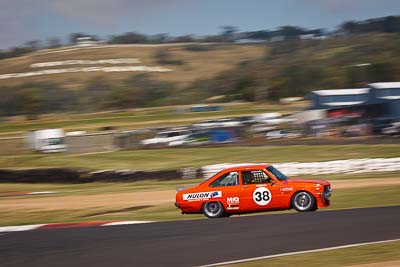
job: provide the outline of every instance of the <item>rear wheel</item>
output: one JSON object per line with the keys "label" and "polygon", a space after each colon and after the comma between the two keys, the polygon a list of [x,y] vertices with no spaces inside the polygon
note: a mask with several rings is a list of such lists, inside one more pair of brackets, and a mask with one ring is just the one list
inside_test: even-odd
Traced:
{"label": "rear wheel", "polygon": [[202,208],[202,211],[205,216],[209,218],[216,218],[223,217],[224,215],[224,208],[220,202],[208,202],[204,204]]}
{"label": "rear wheel", "polygon": [[292,207],[296,209],[295,210],[299,212],[314,211],[317,209],[316,202],[314,196],[307,192],[303,191],[299,192],[298,192],[293,196],[292,201]]}

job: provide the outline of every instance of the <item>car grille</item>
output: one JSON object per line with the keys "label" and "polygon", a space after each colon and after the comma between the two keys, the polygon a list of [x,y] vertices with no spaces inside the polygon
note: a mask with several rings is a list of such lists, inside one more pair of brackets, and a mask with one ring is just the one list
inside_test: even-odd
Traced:
{"label": "car grille", "polygon": [[329,185],[325,185],[324,188],[324,192],[329,192],[331,190],[331,186]]}
{"label": "car grille", "polygon": [[329,185],[325,185],[324,187],[324,191],[323,195],[324,199],[328,199],[331,195],[332,193],[331,186]]}

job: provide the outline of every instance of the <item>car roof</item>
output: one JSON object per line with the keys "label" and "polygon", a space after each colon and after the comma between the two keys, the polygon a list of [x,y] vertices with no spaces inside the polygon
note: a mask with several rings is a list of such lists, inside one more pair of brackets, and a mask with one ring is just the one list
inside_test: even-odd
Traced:
{"label": "car roof", "polygon": [[234,166],[227,168],[224,169],[224,171],[232,171],[249,170],[264,169],[272,165],[268,164],[248,164],[246,165],[240,165]]}

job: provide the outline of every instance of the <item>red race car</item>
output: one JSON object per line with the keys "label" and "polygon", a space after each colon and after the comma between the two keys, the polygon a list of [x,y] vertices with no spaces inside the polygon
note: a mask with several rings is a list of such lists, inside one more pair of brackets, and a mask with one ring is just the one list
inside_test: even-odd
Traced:
{"label": "red race car", "polygon": [[253,212],[258,212],[270,210],[283,210],[293,208],[300,212],[310,211],[314,211],[320,208],[324,208],[330,205],[330,197],[332,193],[330,183],[326,181],[314,180],[305,180],[289,179],[272,165],[266,164],[252,165],[228,168],[221,171],[202,183],[194,187],[177,192],[175,206],[182,210],[182,214],[201,213],[210,218],[229,216],[233,214],[241,214]]}

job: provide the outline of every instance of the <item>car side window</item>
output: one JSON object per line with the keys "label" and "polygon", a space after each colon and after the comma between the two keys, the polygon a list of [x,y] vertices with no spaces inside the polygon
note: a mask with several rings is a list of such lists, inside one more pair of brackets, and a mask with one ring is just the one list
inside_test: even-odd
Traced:
{"label": "car side window", "polygon": [[243,185],[250,184],[261,184],[270,183],[270,178],[264,171],[260,170],[255,170],[251,171],[243,171],[242,174]]}
{"label": "car side window", "polygon": [[210,184],[210,187],[231,186],[237,185],[239,184],[238,177],[238,172],[230,172],[223,175]]}

